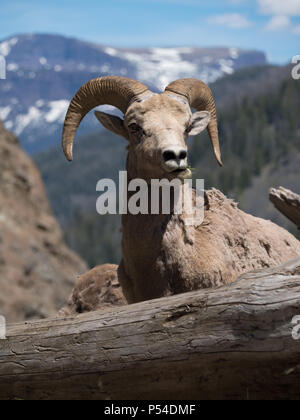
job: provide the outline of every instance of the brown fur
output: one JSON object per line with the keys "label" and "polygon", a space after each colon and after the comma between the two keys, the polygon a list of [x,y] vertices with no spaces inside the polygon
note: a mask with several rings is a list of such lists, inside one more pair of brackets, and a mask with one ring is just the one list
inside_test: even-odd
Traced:
{"label": "brown fur", "polygon": [[[300,242],[286,231],[268,221],[255,218],[238,209],[237,205],[215,189],[207,193],[207,206],[204,223],[199,226],[187,226],[185,215],[124,215],[122,221],[123,238],[122,242],[123,258],[118,271],[119,280],[125,295],[129,303],[141,301],[196,289],[218,286],[232,282],[241,274],[254,269],[274,266],[300,255]],[[105,127],[129,140],[127,165],[128,181],[137,178],[143,179],[149,184],[152,179],[185,179],[190,173],[187,163],[186,154],[175,153],[179,151],[187,151],[187,136],[198,134],[206,128],[210,128],[210,118],[216,120],[214,107],[201,106],[213,102],[213,98],[195,97],[194,103],[198,112],[192,114],[189,101],[184,95],[168,92],[161,94],[151,94],[147,91],[134,99],[125,111],[124,120],[101,112],[96,112],[96,116]],[[71,148],[77,125],[83,116],[80,110],[76,114],[76,124],[69,121],[66,125],[67,139]],[[100,94],[100,99],[90,92],[90,101],[88,109],[104,100]],[[221,164],[217,143],[212,141],[217,159]],[[165,158],[168,151],[172,151],[173,158]],[[65,146],[66,157],[71,158],[69,151]],[[195,81],[189,81],[188,85],[195,86]],[[75,99],[74,106],[79,102]]]}
{"label": "brown fur", "polygon": [[117,266],[115,265],[106,264],[101,266],[96,267],[83,275],[79,278],[66,306],[59,312],[58,316],[68,316],[88,312],[95,311],[105,307],[118,306],[126,304],[126,299],[125,299],[120,286],[117,275]]}
{"label": "brown fur", "polygon": [[197,228],[184,225],[184,217],[176,215],[166,216],[147,216],[143,215],[133,216],[123,216],[123,260],[119,268],[119,279],[128,302],[131,303],[189,291],[197,289],[219,286],[233,282],[241,274],[251,270],[266,267],[272,267],[296,257],[300,255],[300,242],[285,230],[270,222],[256,218],[239,210],[236,204],[224,196],[219,190],[207,191],[208,202],[204,223]]}

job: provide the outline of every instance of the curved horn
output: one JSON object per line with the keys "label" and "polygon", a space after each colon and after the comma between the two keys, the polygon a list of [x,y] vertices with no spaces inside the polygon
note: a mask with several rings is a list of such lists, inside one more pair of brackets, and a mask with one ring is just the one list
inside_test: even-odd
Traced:
{"label": "curved horn", "polygon": [[109,76],[91,80],[82,86],[78,91],[72,100],[65,118],[62,143],[64,153],[67,159],[71,161],[73,158],[73,145],[76,132],[82,120],[90,110],[98,106],[105,104],[115,106],[125,113],[130,103],[136,99],[140,95],[148,91],[148,88],[144,85],[134,80],[122,77],[113,76]]}
{"label": "curved horn", "polygon": [[211,120],[208,126],[208,131],[213,147],[215,156],[220,166],[223,166],[221,156],[218,131],[217,117],[215,104],[212,93],[210,89],[206,84],[199,80],[195,79],[180,79],[173,82],[166,87],[165,91],[170,92],[183,96],[188,99],[190,106],[194,108],[199,111],[209,111],[211,114]]}

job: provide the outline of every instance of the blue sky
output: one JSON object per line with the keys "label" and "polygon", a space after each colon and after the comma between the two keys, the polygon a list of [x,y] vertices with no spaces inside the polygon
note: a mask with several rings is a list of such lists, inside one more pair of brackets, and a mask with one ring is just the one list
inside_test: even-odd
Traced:
{"label": "blue sky", "polygon": [[292,57],[300,53],[300,0],[83,0],[11,0],[2,3],[0,19],[0,39],[19,33],[56,33],[115,46],[173,46],[177,45],[208,46],[234,46],[262,50],[266,52],[270,61],[276,63],[284,63],[290,61]]}

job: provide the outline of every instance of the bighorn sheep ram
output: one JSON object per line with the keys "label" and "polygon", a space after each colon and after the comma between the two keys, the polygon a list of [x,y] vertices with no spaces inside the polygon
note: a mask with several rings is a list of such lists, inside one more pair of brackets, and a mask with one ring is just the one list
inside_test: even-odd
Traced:
{"label": "bighorn sheep ram", "polygon": [[[274,266],[300,255],[300,242],[285,230],[268,221],[256,218],[239,210],[235,203],[216,190],[207,191],[205,220],[201,226],[187,226],[184,215],[171,214],[147,215],[124,215],[122,221],[123,238],[122,242],[123,260],[119,266],[118,275],[125,296],[129,303],[151,299],[196,289],[217,286],[232,282],[242,273],[255,269]],[[88,112],[97,106],[107,104],[117,107],[124,113],[124,119],[96,111],[96,116],[103,126],[129,141],[127,165],[128,181],[137,178],[143,179],[148,183],[153,179],[165,179],[183,178],[189,175],[186,139],[191,135],[197,135],[207,127],[217,161],[222,166],[218,134],[216,110],[212,93],[207,85],[197,79],[181,79],[170,84],[162,94],[154,94],[144,85],[136,81],[120,77],[104,77],[90,81],[79,89],[72,101],[66,116],[63,134],[63,149],[67,159],[71,161],[75,134],[81,121]],[[192,114],[191,108],[195,108],[196,112]]]}

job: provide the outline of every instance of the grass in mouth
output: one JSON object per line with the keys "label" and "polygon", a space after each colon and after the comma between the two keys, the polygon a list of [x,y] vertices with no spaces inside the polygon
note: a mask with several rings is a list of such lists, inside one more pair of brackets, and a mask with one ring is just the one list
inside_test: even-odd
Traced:
{"label": "grass in mouth", "polygon": [[187,168],[188,169],[192,172],[193,172],[197,169],[190,167],[192,166],[188,165]]}

